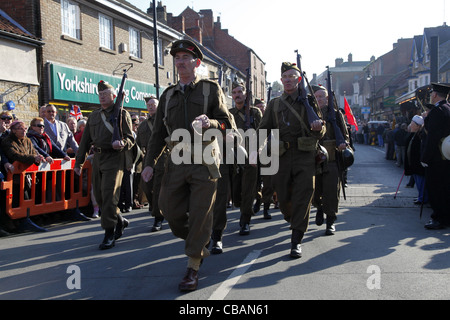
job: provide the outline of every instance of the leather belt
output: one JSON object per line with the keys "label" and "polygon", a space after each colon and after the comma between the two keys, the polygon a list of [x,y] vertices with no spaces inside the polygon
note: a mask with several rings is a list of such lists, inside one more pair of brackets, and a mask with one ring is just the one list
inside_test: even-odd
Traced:
{"label": "leather belt", "polygon": [[112,148],[107,148],[93,147],[93,151],[96,153],[102,153],[106,154],[117,153],[118,151]]}

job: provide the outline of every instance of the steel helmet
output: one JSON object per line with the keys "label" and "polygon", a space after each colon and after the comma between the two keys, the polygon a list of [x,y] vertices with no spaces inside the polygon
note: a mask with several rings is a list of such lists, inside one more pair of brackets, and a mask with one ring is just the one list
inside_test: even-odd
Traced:
{"label": "steel helmet", "polygon": [[345,169],[353,165],[354,161],[354,153],[352,149],[350,148],[346,148],[342,153],[343,162]]}
{"label": "steel helmet", "polygon": [[448,160],[450,160],[450,135],[449,135],[442,141],[441,148],[441,152],[444,158]]}

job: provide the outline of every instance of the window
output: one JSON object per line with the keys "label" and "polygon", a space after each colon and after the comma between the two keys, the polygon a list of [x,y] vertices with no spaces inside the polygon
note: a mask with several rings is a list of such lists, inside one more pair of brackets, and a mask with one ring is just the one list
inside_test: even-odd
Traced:
{"label": "window", "polygon": [[[157,47],[158,53],[158,62],[159,66],[164,66],[164,55],[163,44],[163,40],[160,38],[158,38],[158,43]],[[153,59],[154,64],[155,62],[155,58],[156,58],[154,50],[155,50],[154,45],[153,48],[153,55],[154,53]]]}
{"label": "window", "polygon": [[81,40],[80,23],[80,10],[78,4],[68,0],[61,0],[61,16],[62,34],[67,35],[71,37],[76,39]]}
{"label": "window", "polygon": [[108,49],[113,50],[113,24],[112,19],[102,14],[99,14],[99,37],[100,47],[103,47]]}
{"label": "window", "polygon": [[142,57],[141,52],[140,31],[132,27],[129,28],[130,55],[140,59]]}
{"label": "window", "polygon": [[163,45],[163,41],[160,37],[158,40],[158,61],[160,66],[164,66],[164,58]]}

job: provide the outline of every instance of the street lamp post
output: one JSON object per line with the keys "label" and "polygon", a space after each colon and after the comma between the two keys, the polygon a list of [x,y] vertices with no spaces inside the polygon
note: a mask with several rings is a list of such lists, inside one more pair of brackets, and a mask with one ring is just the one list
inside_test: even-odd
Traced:
{"label": "street lamp post", "polygon": [[155,73],[156,81],[155,79],[156,96],[159,101],[160,96],[159,89],[160,88],[159,83],[159,64],[158,53],[159,55],[158,46],[158,38],[157,19],[156,0],[153,0],[153,10],[154,30],[153,36],[154,40],[154,44],[155,62]]}
{"label": "street lamp post", "polygon": [[[370,74],[370,72],[368,69],[367,74],[367,79],[368,81],[372,81],[373,85],[372,92],[372,113],[375,114],[376,114],[376,94],[376,83],[375,76]],[[374,119],[372,120],[376,120],[378,119]]]}

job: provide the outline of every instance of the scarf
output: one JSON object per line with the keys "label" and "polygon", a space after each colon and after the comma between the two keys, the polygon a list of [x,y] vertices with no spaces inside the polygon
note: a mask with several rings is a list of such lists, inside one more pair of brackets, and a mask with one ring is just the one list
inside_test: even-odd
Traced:
{"label": "scarf", "polygon": [[52,152],[52,142],[50,138],[45,132],[41,135],[38,133],[32,130],[30,130],[29,132],[28,130],[27,136],[31,136],[37,138],[38,146],[49,154],[53,153]]}

